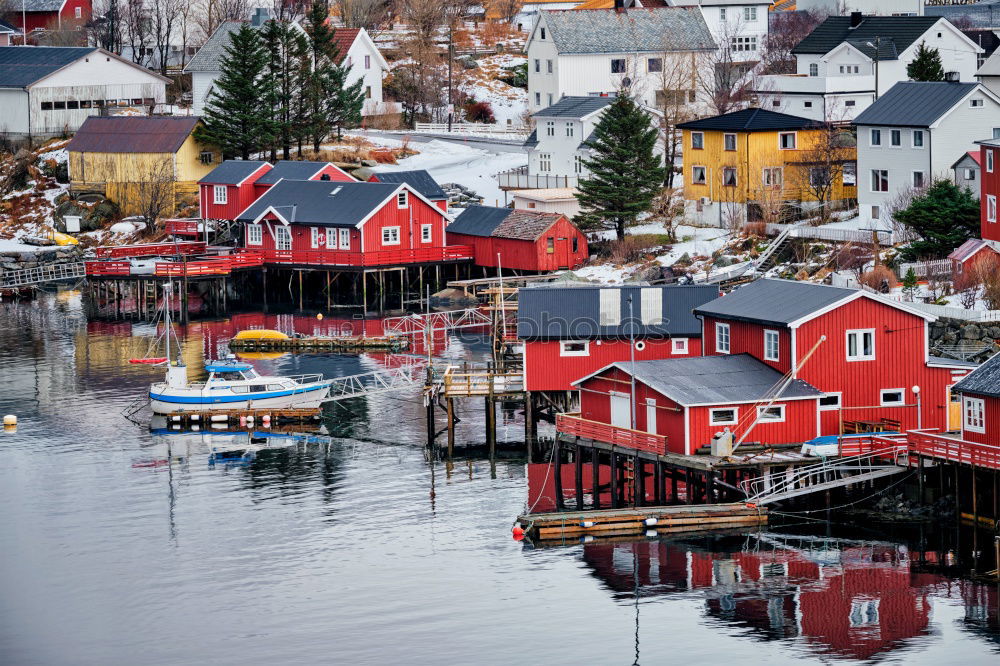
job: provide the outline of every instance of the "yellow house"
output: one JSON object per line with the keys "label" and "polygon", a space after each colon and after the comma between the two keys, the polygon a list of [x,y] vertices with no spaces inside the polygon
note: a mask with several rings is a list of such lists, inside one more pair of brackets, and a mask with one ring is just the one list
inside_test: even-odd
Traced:
{"label": "yellow house", "polygon": [[92,116],[87,119],[67,146],[70,189],[73,194],[100,194],[118,203],[125,215],[150,214],[168,216],[185,205],[198,203],[198,181],[222,161],[221,151],[216,147],[201,144],[192,136],[200,121],[198,117]]}
{"label": "yellow house", "polygon": [[687,217],[704,223],[720,226],[733,226],[747,220],[780,221],[788,215],[834,207],[856,197],[856,146],[853,138],[846,130],[809,119],[756,108],[752,108],[680,124],[682,135],[684,198]]}

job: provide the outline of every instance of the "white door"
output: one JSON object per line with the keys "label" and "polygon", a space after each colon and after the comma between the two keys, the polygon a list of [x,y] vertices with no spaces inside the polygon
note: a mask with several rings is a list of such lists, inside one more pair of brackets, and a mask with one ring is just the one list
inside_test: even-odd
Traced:
{"label": "white door", "polygon": [[631,408],[629,396],[625,394],[612,393],[610,398],[611,402],[611,424],[616,427],[627,428],[631,428]]}
{"label": "white door", "polygon": [[647,432],[651,434],[657,434],[657,417],[656,400],[651,398],[646,398],[646,416]]}
{"label": "white door", "polygon": [[292,244],[290,231],[287,227],[281,226],[276,226],[274,230],[275,232],[275,244],[276,250],[283,251],[291,250]]}

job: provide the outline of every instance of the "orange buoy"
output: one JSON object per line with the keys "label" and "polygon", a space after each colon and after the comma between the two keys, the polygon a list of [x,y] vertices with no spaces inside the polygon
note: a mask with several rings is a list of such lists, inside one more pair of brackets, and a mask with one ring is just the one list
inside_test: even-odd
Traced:
{"label": "orange buoy", "polygon": [[522,527],[518,525],[515,525],[512,530],[512,536],[514,540],[519,541],[523,540],[524,536],[524,531]]}

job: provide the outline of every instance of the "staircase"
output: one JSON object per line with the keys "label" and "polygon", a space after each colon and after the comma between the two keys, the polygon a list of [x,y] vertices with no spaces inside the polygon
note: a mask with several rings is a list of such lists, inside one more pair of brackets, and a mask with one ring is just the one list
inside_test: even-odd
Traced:
{"label": "staircase", "polygon": [[15,289],[35,286],[50,282],[73,279],[83,279],[86,275],[84,262],[73,263],[50,264],[33,268],[9,271],[3,272],[0,276],[0,289]]}
{"label": "staircase", "polygon": [[764,272],[774,267],[781,253],[790,243],[793,236],[792,232],[795,227],[788,227],[783,230],[769,245],[765,251],[753,262],[753,267],[752,271],[757,273]]}

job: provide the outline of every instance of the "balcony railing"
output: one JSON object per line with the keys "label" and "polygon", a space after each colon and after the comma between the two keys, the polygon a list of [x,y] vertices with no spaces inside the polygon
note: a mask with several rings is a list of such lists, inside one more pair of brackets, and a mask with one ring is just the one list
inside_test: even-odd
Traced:
{"label": "balcony railing", "polygon": [[183,241],[185,242],[153,243],[116,246],[103,246],[95,249],[95,254],[98,259],[111,259],[165,256],[174,255],[194,255],[206,252],[206,244],[202,242]]}
{"label": "balcony railing", "polygon": [[172,235],[189,236],[198,236],[204,233],[203,220],[199,219],[169,219],[164,222],[165,232]]}
{"label": "balcony railing", "polygon": [[577,176],[554,175],[550,174],[529,174],[526,166],[499,173],[497,177],[500,188],[505,190],[524,189],[570,188],[578,186],[579,180]]}
{"label": "balcony railing", "polygon": [[926,430],[914,430],[907,433],[910,452],[969,465],[993,469],[1000,469],[1000,446],[970,442],[959,437],[933,433]]}
{"label": "balcony railing", "polygon": [[129,260],[86,261],[86,274],[90,276],[105,277],[140,275],[154,275],[158,277],[188,277],[212,275],[229,275],[233,270],[264,265],[262,253],[256,251],[241,251],[232,254],[197,258],[185,261],[156,261],[150,270],[148,261],[145,266],[135,265]]}
{"label": "balcony railing", "polygon": [[556,428],[558,432],[585,438],[618,446],[664,455],[667,451],[667,436],[613,426],[609,424],[593,421],[581,418],[577,412],[571,414],[557,414],[556,423]]}
{"label": "balcony railing", "polygon": [[282,264],[361,267],[470,260],[473,256],[473,248],[469,246],[445,246],[440,247],[391,250],[368,252],[357,252],[342,250],[278,250],[266,249],[261,251],[266,264]]}

